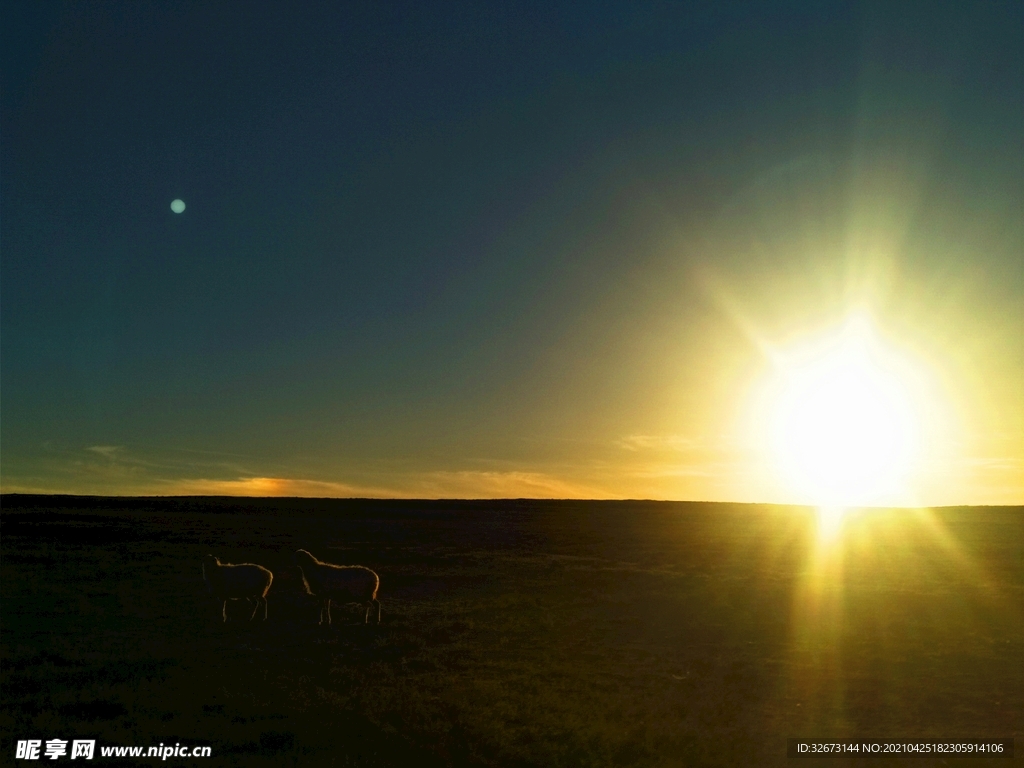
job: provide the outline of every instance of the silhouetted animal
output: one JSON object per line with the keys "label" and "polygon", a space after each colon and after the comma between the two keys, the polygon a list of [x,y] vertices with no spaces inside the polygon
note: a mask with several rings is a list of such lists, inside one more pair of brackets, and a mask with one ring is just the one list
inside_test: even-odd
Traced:
{"label": "silhouetted animal", "polygon": [[272,585],[273,575],[268,569],[256,564],[223,564],[214,555],[206,555],[203,560],[203,574],[206,585],[210,593],[222,601],[222,621],[227,622],[226,607],[228,599],[244,599],[248,601],[255,597],[256,603],[249,621],[254,618],[262,601],[264,608],[263,620],[267,620],[268,608],[266,595]]}
{"label": "silhouetted animal", "polygon": [[328,626],[331,622],[330,611],[330,603],[332,599],[338,603],[358,603],[366,607],[364,623],[368,623],[371,608],[376,607],[378,625],[381,618],[381,606],[376,597],[379,586],[379,576],[372,570],[360,565],[342,566],[320,561],[307,551],[300,548],[295,555],[296,562],[302,573],[304,585],[308,593],[320,598],[321,602],[320,624],[323,624],[325,614]]}

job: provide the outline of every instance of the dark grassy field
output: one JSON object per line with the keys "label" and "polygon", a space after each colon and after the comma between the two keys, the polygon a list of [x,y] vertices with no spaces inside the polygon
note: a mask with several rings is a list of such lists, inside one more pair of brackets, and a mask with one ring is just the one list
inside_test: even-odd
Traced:
{"label": "dark grassy field", "polygon": [[[786,760],[786,738],[1015,738],[1023,748],[1024,509],[1014,508],[873,512],[855,516],[831,560],[819,556],[809,510],[745,505],[627,502],[420,502],[218,499],[103,499],[4,495],[0,520],[0,639],[2,643],[0,762],[14,763],[15,739],[86,738],[117,745],[209,744],[212,760],[167,760],[177,764],[373,766],[408,765],[578,766],[943,765],[940,760]],[[302,546],[327,561],[368,565],[381,574],[382,625],[366,627],[357,607],[334,608],[334,627],[318,627],[315,601],[302,593],[290,553]],[[228,562],[258,562],[275,572],[267,623],[247,623],[242,603],[230,605],[226,626],[201,582],[200,557],[209,552]],[[1001,765],[1005,760],[946,760],[949,765]]]}

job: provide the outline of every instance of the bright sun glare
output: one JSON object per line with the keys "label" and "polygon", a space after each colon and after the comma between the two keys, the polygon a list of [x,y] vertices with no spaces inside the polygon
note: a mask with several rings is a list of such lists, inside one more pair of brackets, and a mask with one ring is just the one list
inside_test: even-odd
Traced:
{"label": "bright sun glare", "polygon": [[919,425],[910,395],[898,372],[900,367],[891,352],[883,348],[866,318],[853,318],[835,337],[782,356],[773,389],[769,434],[771,454],[787,483],[810,502],[832,509],[871,503],[906,494],[905,483],[918,451]]}

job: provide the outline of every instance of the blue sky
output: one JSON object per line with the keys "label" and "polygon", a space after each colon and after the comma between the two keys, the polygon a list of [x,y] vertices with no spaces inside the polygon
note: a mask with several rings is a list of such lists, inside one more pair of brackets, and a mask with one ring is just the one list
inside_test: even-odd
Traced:
{"label": "blue sky", "polygon": [[[27,3],[5,11],[0,202],[2,489],[94,493],[256,492],[325,495],[650,497],[737,500],[794,500],[746,441],[738,413],[766,365],[765,346],[833,327],[854,307],[867,305],[891,342],[928,369],[947,415],[935,439],[944,446],[918,478],[918,499],[932,503],[1020,501],[1024,482],[1021,406],[1021,223],[1021,5],[923,4],[895,11],[886,3],[558,4]],[[168,208],[175,197],[188,203],[180,216]]]}

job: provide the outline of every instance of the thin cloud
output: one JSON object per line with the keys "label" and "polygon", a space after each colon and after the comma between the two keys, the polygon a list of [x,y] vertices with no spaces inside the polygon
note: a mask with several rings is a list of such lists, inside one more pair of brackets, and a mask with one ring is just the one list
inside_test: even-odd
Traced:
{"label": "thin cloud", "polygon": [[677,451],[681,452],[700,448],[702,444],[698,440],[678,435],[645,435],[639,434],[625,437],[618,441],[618,445],[627,450],[635,452],[648,450]]}
{"label": "thin cloud", "polygon": [[967,463],[973,466],[986,469],[1014,471],[1020,469],[1022,463],[1011,457],[975,457],[967,460]]}
{"label": "thin cloud", "polygon": [[85,449],[89,451],[105,457],[105,458],[112,459],[116,458],[117,452],[121,450],[123,446],[96,445],[98,446],[90,446]]}
{"label": "thin cloud", "polygon": [[368,487],[332,482],[293,478],[269,477],[247,477],[226,480],[206,479],[187,479],[170,481],[162,486],[158,495],[244,496],[259,497],[363,498],[393,497],[397,494],[387,489]]}
{"label": "thin cloud", "polygon": [[352,498],[470,498],[474,499],[523,498],[618,498],[603,491],[536,472],[506,471],[438,471],[407,475],[393,488],[284,477],[247,477],[231,479],[184,479],[164,482],[154,495],[212,495],[269,497]]}
{"label": "thin cloud", "polygon": [[599,489],[563,480],[543,473],[523,471],[440,471],[426,474],[415,485],[418,494],[430,498],[532,498],[595,499],[620,498]]}
{"label": "thin cloud", "polygon": [[629,477],[646,479],[665,478],[708,477],[728,477],[733,469],[733,466],[718,464],[690,464],[686,465],[660,465],[637,469],[628,472]]}

